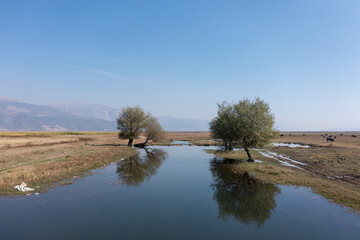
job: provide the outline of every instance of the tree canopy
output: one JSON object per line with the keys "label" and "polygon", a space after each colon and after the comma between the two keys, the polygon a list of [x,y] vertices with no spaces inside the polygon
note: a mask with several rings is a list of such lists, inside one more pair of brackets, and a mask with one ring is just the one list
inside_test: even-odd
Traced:
{"label": "tree canopy", "polygon": [[157,141],[161,139],[163,132],[163,130],[156,117],[152,116],[150,113],[146,113],[140,106],[136,106],[134,107],[126,107],[121,110],[117,119],[117,128],[120,132],[119,133],[119,138],[124,139],[129,139],[128,146],[132,146],[133,140],[139,137],[140,133],[144,133],[146,139],[142,146],[149,142],[148,141],[152,140],[153,141]]}
{"label": "tree canopy", "polygon": [[120,138],[125,139],[129,139],[128,146],[132,146],[133,139],[138,138],[139,136],[146,124],[146,121],[148,117],[144,110],[140,107],[138,106],[134,106],[136,107],[126,107],[121,110],[117,119],[117,129],[120,130],[119,137]]}
{"label": "tree canopy", "polygon": [[154,141],[157,142],[161,140],[164,136],[164,131],[159,122],[158,119],[150,114],[148,114],[148,119],[147,117],[146,123],[144,129],[144,134],[146,138],[144,144],[146,144],[150,141]]}
{"label": "tree canopy", "polygon": [[244,148],[248,155],[250,161],[254,161],[249,150],[252,147],[260,147],[270,142],[271,139],[277,136],[278,132],[274,128],[274,117],[270,109],[269,105],[259,98],[255,98],[253,101],[246,99],[233,104],[224,102],[218,105],[218,116],[213,119],[210,123],[210,129],[213,137],[221,139],[224,143],[225,150],[232,150],[235,145]]}

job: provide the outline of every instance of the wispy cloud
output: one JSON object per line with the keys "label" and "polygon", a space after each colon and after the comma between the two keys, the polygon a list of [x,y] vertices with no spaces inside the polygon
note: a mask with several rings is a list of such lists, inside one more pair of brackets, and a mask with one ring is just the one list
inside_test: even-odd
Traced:
{"label": "wispy cloud", "polygon": [[115,62],[131,62],[131,61],[123,59],[113,59],[109,58],[93,57],[86,57],[73,55],[61,54],[47,52],[43,52],[32,51],[28,52],[32,55],[35,55],[43,57],[55,57],[64,58],[86,60],[96,61]]}
{"label": "wispy cloud", "polygon": [[97,69],[86,67],[70,64],[53,61],[49,60],[36,58],[23,55],[11,52],[4,51],[0,51],[1,55],[2,54],[19,57],[21,58],[30,60],[40,62],[57,65],[67,67],[83,70],[85,71],[99,75],[105,76],[122,80],[126,81],[130,81],[130,80],[120,75],[113,73]]}

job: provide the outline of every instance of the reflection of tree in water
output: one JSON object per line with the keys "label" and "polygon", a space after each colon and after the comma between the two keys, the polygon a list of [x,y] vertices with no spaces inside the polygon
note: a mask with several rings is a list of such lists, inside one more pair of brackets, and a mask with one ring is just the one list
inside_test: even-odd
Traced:
{"label": "reflection of tree in water", "polygon": [[119,176],[119,180],[123,183],[129,186],[134,186],[139,185],[146,180],[148,180],[157,173],[157,170],[168,156],[167,157],[167,152],[159,149],[148,149],[144,148],[146,155],[144,156],[136,155],[128,158],[118,163],[116,172],[117,172]]}
{"label": "reflection of tree in water", "polygon": [[225,221],[232,218],[247,224],[254,223],[259,227],[263,225],[267,219],[270,219],[272,210],[276,208],[276,201],[275,199],[276,195],[280,193],[280,189],[276,185],[262,182],[250,175],[246,172],[243,174],[236,173],[231,169],[231,165],[221,162],[219,158],[214,158],[211,162],[211,170],[213,177],[212,187],[214,192],[214,199],[217,201],[219,210],[219,218]]}

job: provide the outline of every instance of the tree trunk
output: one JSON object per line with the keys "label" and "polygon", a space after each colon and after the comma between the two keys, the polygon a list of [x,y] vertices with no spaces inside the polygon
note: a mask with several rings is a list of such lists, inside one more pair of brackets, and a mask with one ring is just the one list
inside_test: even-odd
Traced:
{"label": "tree trunk", "polygon": [[131,147],[133,142],[133,139],[129,139],[128,144],[129,147]]}
{"label": "tree trunk", "polygon": [[232,146],[231,142],[224,142],[225,150],[226,151],[231,151],[233,149]]}
{"label": "tree trunk", "polygon": [[254,160],[248,148],[245,148],[245,150],[248,156],[248,162],[254,162]]}

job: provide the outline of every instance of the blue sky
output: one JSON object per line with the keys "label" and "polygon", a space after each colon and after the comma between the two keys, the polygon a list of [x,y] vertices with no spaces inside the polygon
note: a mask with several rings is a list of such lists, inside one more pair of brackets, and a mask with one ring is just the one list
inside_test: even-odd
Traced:
{"label": "blue sky", "polygon": [[360,1],[305,1],[195,1],[9,1],[0,1],[0,96],[15,98],[24,102],[47,105],[53,102],[65,101],[101,104],[117,108],[137,104],[156,115],[203,119],[210,119],[216,115],[217,103],[221,101],[234,101],[258,96],[270,104],[280,130],[360,130]]}

